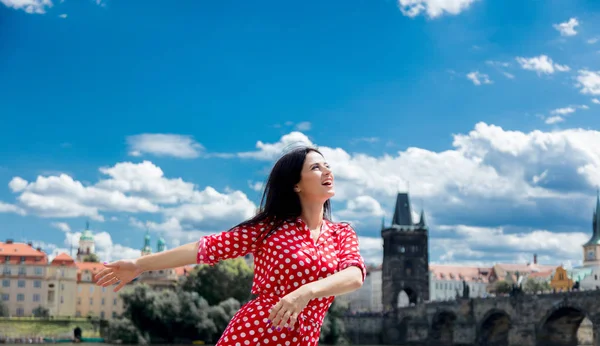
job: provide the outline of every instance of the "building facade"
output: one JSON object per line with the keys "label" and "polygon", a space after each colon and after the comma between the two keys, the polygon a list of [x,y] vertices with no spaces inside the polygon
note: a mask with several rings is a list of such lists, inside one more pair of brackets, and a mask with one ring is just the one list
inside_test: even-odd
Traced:
{"label": "building facade", "polygon": [[32,316],[37,308],[46,306],[49,292],[46,278],[48,270],[48,256],[39,248],[34,248],[31,243],[16,243],[9,238],[6,242],[0,242],[0,262],[2,266],[0,292],[0,298],[7,311],[8,316]]}

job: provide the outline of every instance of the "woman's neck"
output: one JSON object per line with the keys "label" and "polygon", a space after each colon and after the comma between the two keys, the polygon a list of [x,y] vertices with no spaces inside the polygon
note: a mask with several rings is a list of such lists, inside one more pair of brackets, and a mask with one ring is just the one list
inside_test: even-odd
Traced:
{"label": "woman's neck", "polygon": [[323,220],[323,214],[324,208],[323,204],[303,204],[301,217],[307,225],[309,229],[314,230],[320,228]]}

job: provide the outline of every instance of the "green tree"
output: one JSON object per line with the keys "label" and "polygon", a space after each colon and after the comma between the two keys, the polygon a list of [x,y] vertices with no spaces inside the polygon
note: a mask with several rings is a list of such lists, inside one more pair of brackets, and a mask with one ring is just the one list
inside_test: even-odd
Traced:
{"label": "green tree", "polygon": [[334,300],[334,301],[327,313],[326,314],[321,329],[320,341],[325,344],[330,345],[350,345],[349,341],[346,336],[346,331],[343,319],[348,310],[347,304]]}
{"label": "green tree", "polygon": [[497,294],[505,294],[509,293],[512,289],[512,288],[511,284],[503,280],[498,280],[493,284],[492,291],[493,292]]}
{"label": "green tree", "polygon": [[192,292],[196,292],[208,302],[211,306],[216,305],[225,300],[232,298],[239,302],[246,303],[251,297],[250,292],[252,285],[253,275],[253,271],[242,257],[220,262],[214,266],[206,265],[197,266],[181,283],[181,288],[185,291]]}
{"label": "green tree", "polygon": [[523,284],[523,289],[526,293],[533,294],[545,291],[550,291],[551,287],[549,283],[545,281],[541,281],[533,279],[527,279],[524,285]]}
{"label": "green tree", "polygon": [[83,262],[92,262],[96,263],[100,262],[100,261],[97,255],[93,253],[90,253],[83,258]]}
{"label": "green tree", "polygon": [[47,318],[49,317],[49,309],[40,305],[32,311],[34,317]]}
{"label": "green tree", "polygon": [[[179,342],[187,342],[191,340],[213,340],[218,332],[216,325],[208,316],[210,307],[206,301],[195,292],[188,292],[180,290],[165,290],[158,292],[146,285],[136,285],[121,294],[124,306],[123,318],[128,319],[138,332],[131,335],[133,329],[124,321],[116,322],[114,335],[129,335],[129,340],[142,339],[151,343],[166,343],[171,344]],[[138,331],[145,331],[144,336]]]}
{"label": "green tree", "polygon": [[4,302],[0,299],[0,317],[3,317],[8,316],[8,308],[6,307]]}

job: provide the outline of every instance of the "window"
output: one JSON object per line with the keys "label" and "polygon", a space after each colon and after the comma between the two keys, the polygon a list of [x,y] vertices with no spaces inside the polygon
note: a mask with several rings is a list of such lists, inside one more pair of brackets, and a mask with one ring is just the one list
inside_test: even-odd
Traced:
{"label": "window", "polygon": [[17,316],[22,317],[20,316],[24,316],[24,309],[20,307],[18,308],[17,308],[16,312]]}
{"label": "window", "polygon": [[34,294],[33,297],[33,302],[39,302],[41,299],[40,294]]}
{"label": "window", "polygon": [[9,301],[10,299],[10,298],[9,294],[2,294],[2,301]]}
{"label": "window", "polygon": [[25,286],[25,280],[18,280],[18,287],[20,288],[24,288]]}
{"label": "window", "polygon": [[63,304],[64,303],[64,299],[62,295],[60,297],[60,303]]}
{"label": "window", "polygon": [[105,305],[105,298],[102,298],[101,301],[101,305]]}
{"label": "window", "polygon": [[78,297],[77,300],[77,304],[80,305],[81,303],[81,297]]}
{"label": "window", "polygon": [[90,286],[90,293],[93,293],[94,291],[94,286]]}
{"label": "window", "polygon": [[17,301],[24,301],[25,299],[25,298],[24,294],[20,293],[18,294],[17,295]]}
{"label": "window", "polygon": [[10,287],[10,280],[6,279],[2,280],[2,287]]}
{"label": "window", "polygon": [[93,305],[93,298],[89,298],[89,305]]}
{"label": "window", "polygon": [[19,275],[26,275],[26,267],[19,267],[18,274]]}
{"label": "window", "polygon": [[76,311],[76,317],[81,317],[81,312],[80,311]]}
{"label": "window", "polygon": [[36,280],[32,283],[34,284],[34,288],[40,288],[42,287],[42,283],[41,280]]}
{"label": "window", "polygon": [[40,267],[35,267],[34,271],[35,275],[39,276],[43,274],[43,269]]}
{"label": "window", "polygon": [[23,263],[26,261],[26,257],[25,256],[21,256],[20,258],[20,262]]}
{"label": "window", "polygon": [[11,275],[11,271],[10,267],[6,266],[5,266],[3,270],[3,274],[9,276]]}
{"label": "window", "polygon": [[113,299],[113,305],[117,305],[117,299],[115,299],[117,298]]}
{"label": "window", "polygon": [[105,315],[105,312],[103,311],[101,311],[101,317],[100,315],[101,319],[104,319]]}
{"label": "window", "polygon": [[117,317],[117,313],[113,311],[112,314],[112,318],[116,318]]}

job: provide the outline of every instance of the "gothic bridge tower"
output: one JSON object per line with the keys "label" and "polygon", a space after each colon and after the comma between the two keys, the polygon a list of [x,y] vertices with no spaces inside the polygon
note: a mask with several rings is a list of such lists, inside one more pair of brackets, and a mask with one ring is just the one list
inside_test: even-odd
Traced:
{"label": "gothic bridge tower", "polygon": [[424,211],[422,211],[418,222],[414,223],[408,193],[398,193],[392,223],[390,227],[383,225],[381,232],[383,240],[382,291],[382,300],[384,312],[394,311],[399,307],[420,303],[429,300],[429,264],[428,241],[428,228],[426,224]]}

